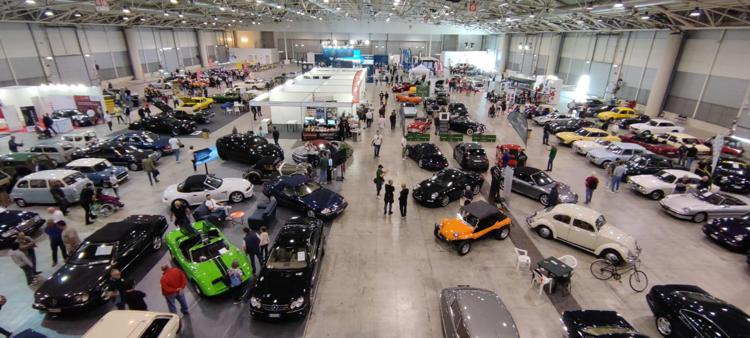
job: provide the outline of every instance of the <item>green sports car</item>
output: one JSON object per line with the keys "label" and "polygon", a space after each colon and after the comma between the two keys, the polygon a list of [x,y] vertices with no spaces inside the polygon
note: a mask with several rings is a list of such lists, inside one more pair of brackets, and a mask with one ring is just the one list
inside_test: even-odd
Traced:
{"label": "green sports car", "polygon": [[206,221],[198,221],[191,226],[197,231],[196,235],[180,229],[174,230],[166,234],[165,241],[173,259],[185,273],[188,279],[198,294],[206,296],[213,296],[221,294],[229,290],[229,279],[227,271],[231,266],[233,261],[237,260],[243,273],[243,282],[247,281],[253,273],[248,257],[239,249],[226,240],[223,234],[217,227]]}

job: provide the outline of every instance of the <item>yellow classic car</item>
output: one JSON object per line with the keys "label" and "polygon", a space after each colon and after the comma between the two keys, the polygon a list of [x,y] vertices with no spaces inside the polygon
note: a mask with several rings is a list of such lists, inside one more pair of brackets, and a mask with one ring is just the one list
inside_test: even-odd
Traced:
{"label": "yellow classic car", "polygon": [[620,119],[635,118],[641,115],[637,111],[631,108],[623,107],[616,107],[609,111],[599,113],[597,116],[599,120],[604,121]]}
{"label": "yellow classic car", "polygon": [[437,239],[443,242],[453,245],[460,256],[466,255],[471,249],[471,244],[473,240],[477,240],[488,234],[492,234],[495,239],[500,240],[504,240],[509,236],[511,223],[511,218],[505,215],[497,208],[484,201],[476,201],[462,207],[457,218],[446,218],[435,224],[434,234]]}
{"label": "yellow classic car", "polygon": [[561,144],[570,145],[574,142],[581,140],[591,141],[595,139],[600,139],[606,141],[617,142],[621,141],[619,137],[611,135],[611,134],[603,130],[595,128],[582,128],[574,132],[562,132],[555,134]]}
{"label": "yellow classic car", "polygon": [[676,148],[680,148],[681,146],[692,147],[694,146],[700,156],[707,155],[711,154],[711,149],[707,146],[703,144],[700,140],[693,136],[688,134],[680,133],[666,133],[655,136],[657,140],[671,146]]}
{"label": "yellow classic car", "polygon": [[179,99],[181,102],[180,106],[177,107],[176,110],[182,110],[188,112],[206,110],[210,108],[214,102],[213,98],[199,97],[180,97]]}

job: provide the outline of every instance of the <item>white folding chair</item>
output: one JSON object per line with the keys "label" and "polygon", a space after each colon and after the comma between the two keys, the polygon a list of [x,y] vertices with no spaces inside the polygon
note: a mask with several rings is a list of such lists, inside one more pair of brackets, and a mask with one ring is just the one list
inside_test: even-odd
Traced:
{"label": "white folding chair", "polygon": [[532,270],[533,276],[531,286],[533,288],[535,284],[539,284],[539,287],[538,294],[541,295],[544,287],[546,285],[550,286],[548,287],[550,294],[552,291],[552,278],[547,277],[543,275],[539,272],[535,270]]}
{"label": "white folding chair", "polygon": [[529,256],[528,255],[528,251],[514,247],[514,249],[516,256],[516,270],[519,270],[522,264],[527,266],[530,268],[531,264],[531,260]]}
{"label": "white folding chair", "polygon": [[575,268],[577,265],[577,260],[574,256],[570,255],[563,255],[565,256],[558,257],[558,259],[567,265],[572,268]]}

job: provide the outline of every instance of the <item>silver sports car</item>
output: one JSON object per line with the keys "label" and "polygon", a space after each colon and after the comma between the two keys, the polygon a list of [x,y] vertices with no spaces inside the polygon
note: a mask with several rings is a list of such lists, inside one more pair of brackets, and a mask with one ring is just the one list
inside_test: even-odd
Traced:
{"label": "silver sports car", "polygon": [[460,286],[443,289],[440,296],[440,311],[444,337],[492,337],[515,338],[519,336],[515,323],[510,313],[498,295],[491,291],[467,286]]}
{"label": "silver sports car", "polygon": [[[558,203],[578,203],[578,195],[571,191],[570,187],[566,184],[561,182],[557,182],[540,169],[529,167],[515,168],[513,175],[512,191],[529,197],[537,200],[545,206],[549,206],[549,195],[554,184],[558,183]],[[495,166],[492,174],[496,176],[499,175],[500,182],[500,186],[503,187],[502,176]]]}
{"label": "silver sports car", "polygon": [[664,211],[677,218],[689,220],[698,223],[704,223],[708,218],[729,217],[736,217],[743,216],[750,213],[750,201],[747,197],[723,193],[703,191],[699,191],[691,193],[668,195],[661,200],[660,203]]}

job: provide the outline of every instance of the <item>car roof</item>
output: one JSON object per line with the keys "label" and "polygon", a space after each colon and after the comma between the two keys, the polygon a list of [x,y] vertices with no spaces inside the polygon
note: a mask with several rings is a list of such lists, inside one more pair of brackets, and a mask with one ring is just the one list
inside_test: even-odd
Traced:
{"label": "car roof", "polygon": [[[672,121],[667,119],[653,118],[649,121],[656,122],[671,122],[675,123]],[[649,122],[645,122],[643,123],[647,123]]]}
{"label": "car roof", "polygon": [[495,207],[484,201],[476,201],[462,207],[463,210],[473,215],[479,219],[484,219],[497,214],[501,212]]}
{"label": "car roof", "polygon": [[93,338],[111,336],[115,333],[114,336],[140,336],[155,318],[168,318],[171,320],[180,320],[175,314],[165,313],[161,313],[146,311],[122,310],[115,310],[109,312],[104,316],[98,320],[96,324],[87,331],[83,336],[85,338]]}
{"label": "car roof", "polygon": [[584,127],[586,128],[581,128],[583,129],[590,132],[607,132],[603,130],[598,128],[588,127]]}
{"label": "car roof", "polygon": [[62,136],[75,136],[93,134],[95,137],[96,135],[97,134],[93,131],[90,130],[86,131],[70,132]]}
{"label": "car roof", "polygon": [[464,322],[471,336],[476,337],[518,337],[518,333],[512,316],[505,305],[497,294],[489,290],[474,288],[458,287],[460,288],[451,288],[455,294],[456,300],[461,308],[461,313]]}
{"label": "car roof", "polygon": [[645,149],[644,147],[638,144],[632,143],[618,142],[614,142],[611,144],[613,144],[620,148],[625,149]]}
{"label": "car roof", "polygon": [[308,221],[303,218],[298,220],[290,219],[281,229],[275,241],[276,245],[288,247],[293,246],[299,246],[305,243],[312,235],[312,230],[314,230],[316,223]]}
{"label": "car roof", "polygon": [[22,179],[61,179],[69,175],[73,174],[78,173],[78,171],[66,169],[54,169],[52,170],[45,170],[32,173],[23,177]]}
{"label": "car roof", "polygon": [[105,161],[105,159],[99,158],[82,158],[70,162],[65,166],[71,166],[73,167],[77,166],[84,167],[88,167],[93,166],[104,161]]}
{"label": "car roof", "polygon": [[72,146],[72,143],[67,141],[45,141],[47,142],[42,142],[38,144],[34,145],[37,146]]}
{"label": "car roof", "polygon": [[552,209],[556,212],[562,213],[571,216],[583,216],[579,218],[586,218],[590,220],[594,220],[603,214],[595,210],[584,206],[576,204],[568,203],[562,203],[557,205]]}
{"label": "car roof", "polygon": [[691,178],[699,178],[701,177],[697,175],[692,172],[684,170],[676,169],[663,169],[662,171],[666,172],[677,177],[687,176]]}
{"label": "car roof", "polygon": [[86,238],[86,241],[97,243],[111,243],[122,239],[128,235],[132,231],[140,228],[148,224],[153,224],[153,222],[159,218],[163,218],[163,216],[147,215],[132,215],[120,221],[108,223],[104,226]]}
{"label": "car roof", "polygon": [[464,142],[462,144],[465,149],[482,149],[482,145],[476,142]]}

